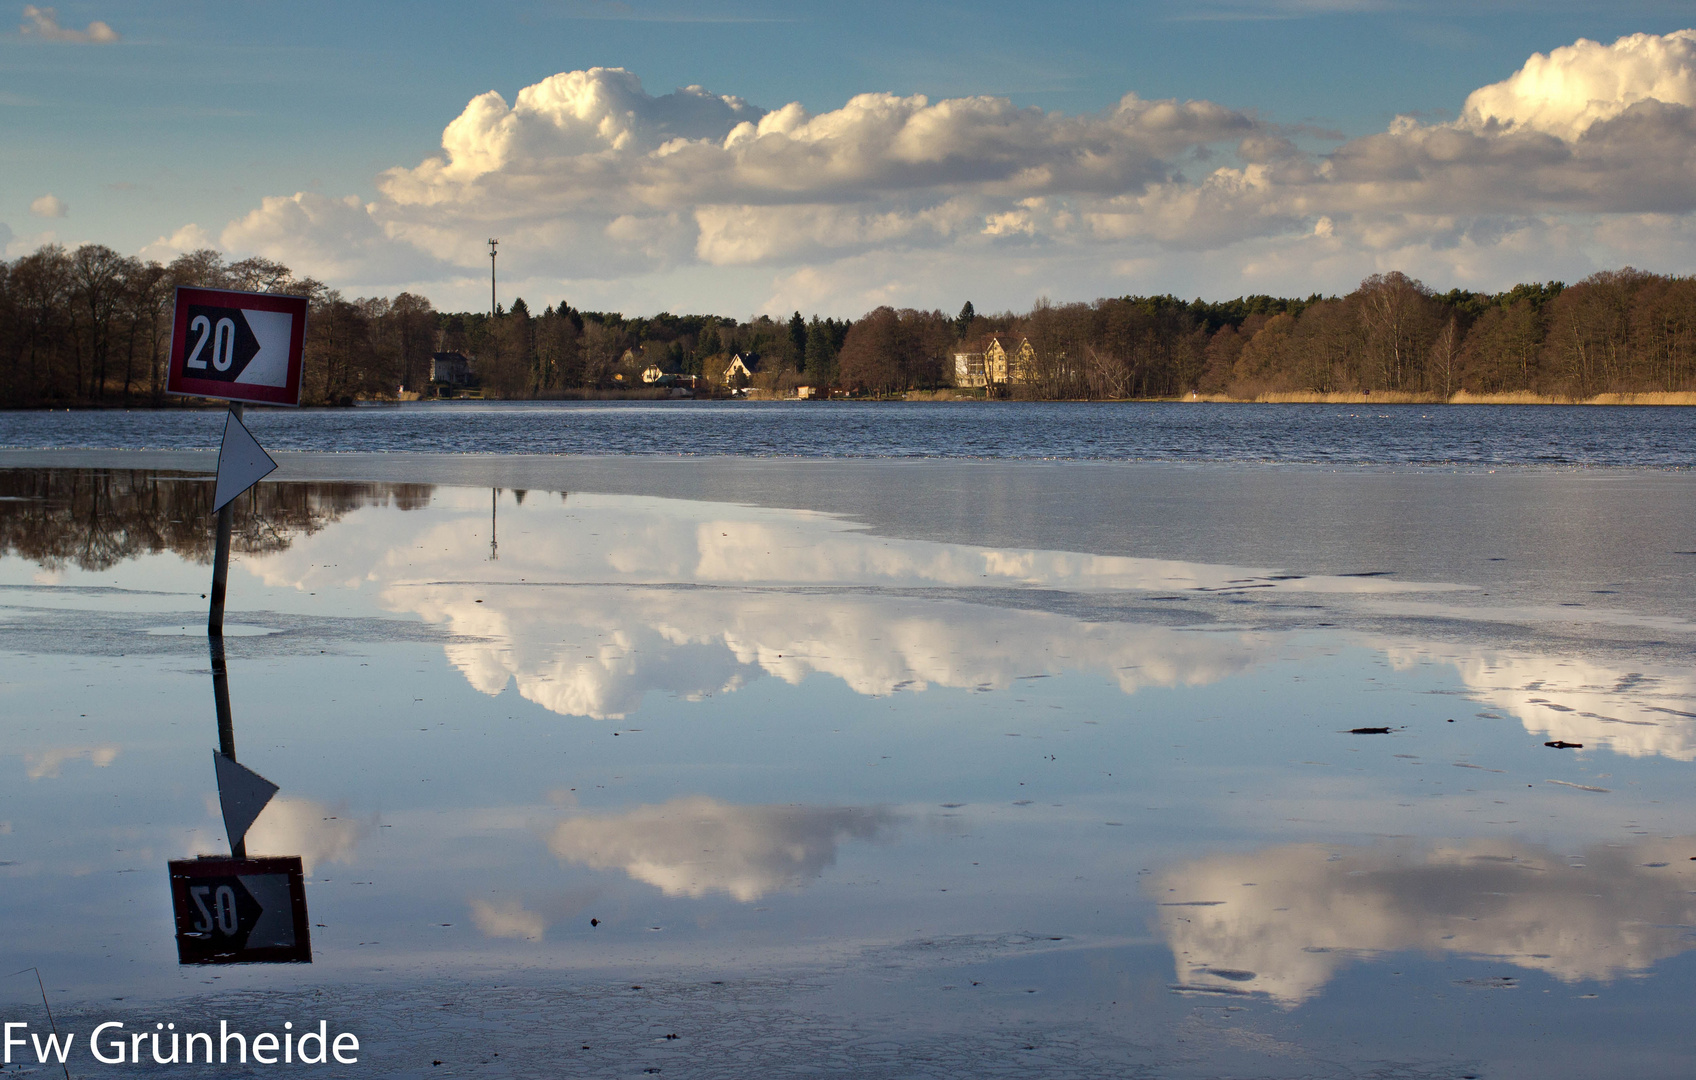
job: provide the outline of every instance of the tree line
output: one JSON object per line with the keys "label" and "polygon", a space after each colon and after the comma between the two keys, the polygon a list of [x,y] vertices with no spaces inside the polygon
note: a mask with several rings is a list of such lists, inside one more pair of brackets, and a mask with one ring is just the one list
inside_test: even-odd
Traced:
{"label": "tree line", "polygon": [[348,300],[338,291],[264,257],[228,262],[221,253],[209,249],[183,254],[168,264],[125,256],[104,245],[89,244],[70,251],[52,244],[0,266],[0,407],[164,404],[165,365],[170,344],[175,287],[188,286],[301,295],[310,299],[302,400],[314,404],[344,402],[394,391],[397,378],[425,378],[437,335],[437,314],[426,299],[405,292],[394,298]]}
{"label": "tree line", "polygon": [[478,378],[486,393],[503,398],[554,398],[632,392],[642,387],[642,372],[653,365],[665,373],[696,376],[710,386],[727,387],[731,358],[740,355],[754,371],[753,384],[775,393],[790,394],[800,385],[831,386],[838,382],[837,359],[850,326],[847,320],[792,315],[787,321],[760,316],[744,322],[718,316],[661,314],[629,317],[617,312],[578,311],[565,302],[547,307],[537,316],[521,297],[509,308],[497,307],[495,313],[459,313],[439,316],[442,351],[460,351],[474,358]]}
{"label": "tree line", "polygon": [[839,367],[843,383],[873,392],[948,386],[955,375],[950,353],[983,353],[996,339],[1009,354],[1029,342],[1028,358],[1002,393],[1036,399],[1114,399],[1217,395],[1248,400],[1268,394],[1388,391],[1448,399],[1463,391],[1477,395],[1522,392],[1579,400],[1603,393],[1696,392],[1696,279],[1628,269],[1599,272],[1571,286],[1555,281],[1518,285],[1500,294],[1457,290],[1441,293],[1400,272],[1373,274],[1346,296],[1277,297],[1259,294],[1221,302],[1138,295],[1062,305],[1041,300],[1028,312],[979,315],[968,302],[958,315],[880,308],[855,323],[842,349]]}
{"label": "tree line", "polygon": [[1688,392],[1696,389],[1696,280],[1627,269],[1597,273],[1571,286],[1556,281],[1519,285],[1498,294],[1456,290],[1440,294],[1400,272],[1371,275],[1347,296],[1311,296],[1301,299],[1253,296],[1221,303],[1164,296],[1097,300],[1094,304],[1038,305],[1026,315],[973,319],[961,335],[979,343],[991,333],[1032,343],[1032,359],[1023,384],[1009,392],[1037,398],[1122,398],[1218,394],[1241,399],[1279,393],[1396,392],[1448,399],[1463,391],[1477,395],[1520,392],[1577,400],[1605,393]]}
{"label": "tree line", "polygon": [[232,262],[211,248],[184,254],[167,264],[122,255],[107,246],[90,244],[71,250],[53,244],[0,266],[0,407],[163,404],[174,290],[186,286],[301,295],[309,299],[302,396],[304,404],[344,404],[360,399],[387,398],[429,386],[435,352],[462,352],[473,358],[478,379],[488,395],[510,399],[629,392],[647,366],[722,382],[730,357],[739,353],[753,362],[761,384],[780,393],[806,382],[831,386],[849,322],[826,318],[776,320],[763,316],[745,322],[708,315],[628,317],[616,312],[578,311],[563,301],[536,314],[522,298],[491,313],[443,313],[417,294],[353,299],[272,259],[252,258]]}
{"label": "tree line", "polygon": [[1345,296],[1247,296],[1225,302],[1136,295],[1060,305],[1042,299],[1026,313],[979,314],[968,302],[958,314],[880,307],[853,321],[794,314],[788,319],[581,311],[562,301],[536,313],[522,298],[491,312],[442,312],[415,294],[355,299],[264,257],[233,261],[210,249],[183,254],[167,264],[123,255],[103,245],[48,246],[0,266],[0,407],[162,404],[174,288],[182,285],[304,295],[310,302],[302,400],[308,404],[347,403],[425,389],[434,352],[466,353],[487,396],[521,399],[641,393],[641,372],[651,366],[723,387],[732,356],[743,356],[757,386],[786,397],[802,384],[865,397],[952,387],[958,354],[1030,345],[1012,383],[988,392],[1039,399],[1110,399],[1388,391],[1440,397],[1522,391],[1558,397],[1696,389],[1696,279],[1626,269],[1597,273],[1577,283],[1522,284],[1504,292],[1436,291],[1400,272],[1374,274]]}

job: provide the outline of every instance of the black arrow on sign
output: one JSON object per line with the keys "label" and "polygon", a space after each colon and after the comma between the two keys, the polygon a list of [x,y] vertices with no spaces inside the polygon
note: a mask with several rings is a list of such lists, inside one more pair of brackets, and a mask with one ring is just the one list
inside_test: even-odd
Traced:
{"label": "black arrow on sign", "polygon": [[[259,353],[261,347],[241,309],[203,305],[188,305],[189,324],[192,329],[198,319],[205,318],[208,330],[205,339],[199,338],[198,331],[190,340],[194,363],[193,377],[215,381],[234,382],[254,357]],[[229,364],[221,371],[216,364],[223,358],[218,331],[220,322],[226,320],[234,324],[234,345],[229,351]],[[203,345],[192,344],[203,340]]]}

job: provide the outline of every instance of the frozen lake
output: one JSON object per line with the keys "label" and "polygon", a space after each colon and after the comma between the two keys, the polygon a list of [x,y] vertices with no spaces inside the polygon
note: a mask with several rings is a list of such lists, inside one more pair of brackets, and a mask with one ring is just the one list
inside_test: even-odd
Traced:
{"label": "frozen lake", "polygon": [[[314,931],[311,966],[178,967],[164,862],[227,849],[207,750],[218,743],[203,623],[209,544],[207,453],[0,453],[0,873],[6,971],[39,967],[61,1026],[307,1022],[360,1033],[371,1075],[1422,1077],[1684,1077],[1696,1070],[1686,1029],[1696,997],[1696,612],[1696,480],[1683,470],[1293,466],[296,453],[240,507],[230,591],[230,679],[240,760],[282,787],[249,836],[250,852],[303,856]],[[37,987],[27,975],[0,983],[6,1017],[41,1024]]]}

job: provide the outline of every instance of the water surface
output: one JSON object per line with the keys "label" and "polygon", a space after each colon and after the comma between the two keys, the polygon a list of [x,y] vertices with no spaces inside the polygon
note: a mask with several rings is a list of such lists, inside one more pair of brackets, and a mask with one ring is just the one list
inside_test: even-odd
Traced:
{"label": "water surface", "polygon": [[[1197,559],[1125,545],[1020,546],[754,502],[607,491],[362,481],[268,482],[239,505],[229,648],[239,757],[283,788],[249,835],[249,850],[305,857],[316,955],[310,967],[178,968],[163,862],[225,848],[207,749],[217,744],[203,623],[210,484],[200,478],[109,470],[0,470],[0,856],[8,964],[43,970],[63,1023],[325,1015],[368,1039],[374,1075],[617,1075],[1508,1076],[1689,1075],[1696,936],[1696,673],[1684,535],[1649,534],[1666,588],[1656,604],[1591,586],[1609,567],[1554,565],[1515,591],[1477,546],[1520,552],[1549,526],[1529,516],[1485,538],[1445,507],[1466,477],[1445,480],[1402,509],[1462,535],[1416,564],[1394,540],[1328,521],[1351,560]],[[1211,552],[1241,515],[1215,504],[1165,515]],[[1566,552],[1612,557],[1600,528],[1568,536]],[[33,1007],[27,978],[0,991],[9,1017]],[[1271,498],[1300,479],[1273,470],[1256,483]],[[952,520],[942,482],[926,519]],[[1230,542],[1273,555],[1253,529]]]}
{"label": "water surface", "polygon": [[[249,411],[249,426],[272,451],[659,455],[836,458],[954,458],[1456,465],[1621,466],[1688,469],[1696,460],[1696,409],[1665,407],[1262,405],[1197,403],[1028,403],[702,402],[512,403],[474,402],[338,409]],[[216,449],[223,428],[220,411],[0,412],[0,448]]]}

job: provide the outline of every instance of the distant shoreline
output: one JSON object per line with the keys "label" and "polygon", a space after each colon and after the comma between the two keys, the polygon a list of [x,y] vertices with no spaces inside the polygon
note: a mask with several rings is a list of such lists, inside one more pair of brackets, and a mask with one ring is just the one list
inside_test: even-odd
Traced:
{"label": "distant shoreline", "polygon": [[[1477,394],[1462,390],[1445,398],[1440,394],[1391,391],[1318,393],[1309,391],[1269,392],[1251,397],[1193,393],[1185,396],[1112,399],[1068,399],[984,398],[983,393],[946,388],[878,397],[803,399],[757,394],[738,400],[737,404],[792,403],[807,399],[808,404],[849,401],[863,403],[962,403],[992,401],[1031,404],[1315,404],[1338,405],[1498,405],[1603,406],[1696,406],[1696,391],[1621,393],[1607,393],[1580,398],[1523,391]],[[636,395],[624,397],[608,393],[591,398],[511,398],[398,400],[390,398],[363,399],[351,405],[323,405],[303,406],[310,409],[341,409],[350,407],[449,404],[532,404],[564,401],[609,402],[626,401],[659,404],[703,401],[732,402],[721,398],[673,399]],[[0,413],[114,411],[205,411],[225,408],[223,402],[183,400],[153,406],[143,402],[121,403],[114,402],[0,409]]]}

